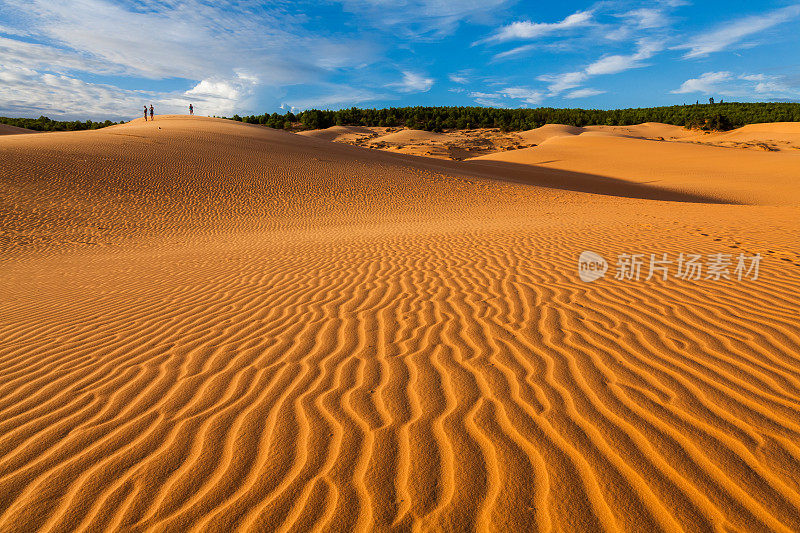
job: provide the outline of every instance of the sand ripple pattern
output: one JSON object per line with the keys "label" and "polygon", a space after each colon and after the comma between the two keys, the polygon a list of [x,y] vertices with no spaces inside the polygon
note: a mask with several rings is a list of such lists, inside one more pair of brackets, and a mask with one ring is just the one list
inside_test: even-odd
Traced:
{"label": "sand ripple pattern", "polygon": [[468,530],[474,528],[600,530],[796,530],[800,525],[800,338],[796,326],[798,281],[766,284],[757,293],[730,287],[722,302],[703,288],[652,283],[639,288],[613,281],[593,291],[564,275],[555,249],[534,255],[524,251],[548,247],[542,238],[490,232],[485,235],[379,239],[339,243],[314,241],[289,247],[279,256],[241,253],[232,261],[211,260],[170,285],[157,272],[95,280],[98,289],[121,283],[121,289],[49,302],[46,314],[38,305],[3,307],[0,354],[0,521],[7,530],[285,530],[382,528]]}
{"label": "sand ripple pattern", "polygon": [[[578,281],[575,260],[583,248],[611,255],[640,249],[661,235],[665,252],[718,252],[722,243],[697,221],[708,211],[746,216],[749,206],[690,206],[676,218],[668,202],[592,199],[587,212],[617,209],[637,218],[635,227],[598,216],[592,225],[581,221],[557,193],[542,207],[540,194],[519,186],[496,186],[496,218],[472,210],[461,196],[462,216],[433,222],[416,212],[402,224],[328,224],[278,233],[251,226],[223,237],[185,236],[166,244],[18,258],[3,265],[0,308],[0,530],[5,531],[532,531],[800,531],[800,269],[791,261],[766,262],[759,282]],[[786,245],[754,238],[740,244],[753,250]],[[390,203],[375,204],[378,212],[397,215]]]}

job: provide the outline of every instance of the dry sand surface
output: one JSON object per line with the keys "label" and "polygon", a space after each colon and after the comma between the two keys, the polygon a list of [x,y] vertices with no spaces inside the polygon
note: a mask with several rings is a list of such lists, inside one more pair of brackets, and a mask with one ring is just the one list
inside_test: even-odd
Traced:
{"label": "dry sand surface", "polygon": [[[411,155],[459,161],[499,151],[523,148],[533,146],[535,142],[528,141],[524,134],[503,133],[498,129],[455,130],[441,133],[397,127],[370,127],[334,126],[326,129],[299,131],[299,135],[341,143]],[[542,136],[534,134],[536,140]],[[550,131],[546,125],[545,130]]]}
{"label": "dry sand surface", "polygon": [[335,126],[327,129],[303,131],[298,134],[331,141],[413,155],[453,160],[465,160],[503,151],[534,147],[562,137],[581,137],[611,136],[656,141],[692,143],[711,146],[766,151],[786,151],[797,153],[800,149],[800,123],[756,124],[725,132],[704,132],[661,123],[645,123],[631,126],[594,126],[580,127],[555,124],[548,124],[532,130],[504,133],[497,129],[453,130],[439,133],[399,128]]}
{"label": "dry sand surface", "polygon": [[770,151],[800,151],[800,123],[772,123],[768,124],[752,124],[732,131],[702,134],[689,137],[685,140],[706,144],[739,148],[746,148]]}
{"label": "dry sand surface", "polygon": [[[608,135],[561,135],[539,145],[463,163],[367,149],[245,124],[197,117],[161,117],[93,131],[0,137],[0,531],[409,531],[800,531],[800,153],[740,150]],[[591,284],[578,280],[577,257],[588,249],[613,261],[622,253],[762,254],[758,280],[616,280],[613,271]]]}
{"label": "dry sand surface", "polygon": [[302,131],[298,133],[300,135],[330,141],[343,142],[353,142],[368,137],[373,137],[378,134],[372,129],[366,127],[350,126],[334,126],[325,129]]}
{"label": "dry sand surface", "polygon": [[0,123],[0,135],[9,135],[22,134],[37,133],[36,131],[28,129],[10,125]]}

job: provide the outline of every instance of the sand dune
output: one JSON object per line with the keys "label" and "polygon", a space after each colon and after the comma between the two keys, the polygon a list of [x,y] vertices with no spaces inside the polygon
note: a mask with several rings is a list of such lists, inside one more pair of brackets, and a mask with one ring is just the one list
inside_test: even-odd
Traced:
{"label": "sand dune", "polygon": [[502,132],[498,129],[453,130],[441,133],[418,130],[378,127],[353,127],[335,126],[327,129],[303,131],[300,135],[331,141],[413,155],[452,160],[465,160],[496,153],[527,148],[548,143],[563,137],[619,137],[643,140],[687,143],[729,148],[746,149],[761,151],[787,151],[795,154],[800,148],[800,132],[796,123],[756,124],[725,132],[704,132],[667,124],[649,122],[637,125],[623,126],[592,126],[580,127],[556,124],[547,124],[539,128],[518,132]]}
{"label": "sand dune", "polygon": [[583,129],[588,132],[603,132],[625,137],[654,140],[678,140],[697,135],[696,133],[681,126],[652,122],[642,123],[643,124],[624,126],[588,126]]}
{"label": "sand dune", "polygon": [[0,124],[0,135],[9,135],[22,134],[37,133],[36,131],[5,124]]}
{"label": "sand dune", "polygon": [[407,144],[413,142],[425,141],[442,142],[448,138],[442,133],[421,130],[403,129],[403,130],[383,135],[371,140],[371,143],[381,142],[391,144]]}
{"label": "sand dune", "polygon": [[716,132],[691,136],[686,140],[708,144],[737,148],[746,148],[770,151],[784,151],[797,152],[800,148],[800,123],[785,123],[753,124],[726,132]]}
{"label": "sand dune", "polygon": [[370,129],[365,127],[351,126],[332,126],[332,127],[324,129],[302,131],[297,133],[300,135],[317,138],[323,140],[336,142],[351,141],[365,137],[374,137],[375,133]]}
{"label": "sand dune", "polygon": [[579,135],[588,130],[579,127],[556,124],[547,124],[541,127],[516,133],[516,135],[525,141],[538,145],[552,138],[567,136]]}
{"label": "sand dune", "polygon": [[[559,136],[540,146],[462,163],[371,150],[229,121],[196,117],[159,117],[95,131],[0,138],[0,246],[0,531],[305,531],[309,530],[702,531],[797,531],[800,527],[800,270],[796,182],[799,160],[791,155],[606,136]],[[617,280],[612,275],[591,284],[578,280],[576,260],[584,249],[612,258],[623,253],[761,253],[764,257],[759,280]]]}
{"label": "sand dune", "polygon": [[486,155],[475,159],[503,162],[583,173],[589,173],[688,192],[707,195],[744,203],[779,204],[800,205],[800,189],[796,185],[800,176],[800,153],[774,154],[750,151],[738,151],[732,154],[731,150],[719,147],[690,145],[683,143],[665,143],[640,139],[611,136],[593,136],[585,133],[580,135],[556,137],[537,147]]}

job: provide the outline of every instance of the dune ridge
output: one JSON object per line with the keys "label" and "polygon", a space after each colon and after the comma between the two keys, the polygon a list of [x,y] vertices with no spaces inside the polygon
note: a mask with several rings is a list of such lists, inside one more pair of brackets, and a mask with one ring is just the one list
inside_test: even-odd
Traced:
{"label": "dune ridge", "polygon": [[512,132],[503,132],[497,129],[452,130],[441,133],[418,130],[378,127],[354,127],[336,126],[325,129],[298,132],[300,135],[378,149],[451,160],[465,160],[502,152],[545,145],[560,138],[580,136],[583,142],[590,137],[619,137],[642,140],[698,144],[709,146],[775,152],[799,153],[800,143],[797,123],[781,123],[751,124],[731,131],[706,132],[668,124],[649,122],[635,125],[619,126],[594,125],[581,127],[558,124],[547,124],[531,130]]}
{"label": "dune ridge", "polygon": [[[746,194],[746,206],[734,203],[721,176],[701,189],[719,203],[699,203],[687,194],[668,201],[613,194],[613,181],[604,194],[531,184],[526,170],[580,183],[589,176],[528,161],[515,163],[516,180],[502,160],[458,163],[374,151],[213,119],[165,117],[91,132],[40,135],[0,141],[3,226],[17,229],[4,241],[0,341],[0,529],[25,531],[440,530],[634,531],[797,530],[800,526],[800,336],[800,264],[794,203],[773,201],[791,193],[794,183],[768,173],[770,195]],[[624,252],[763,253],[765,258],[758,281],[601,280],[590,285],[577,280],[576,256],[587,248],[611,259]],[[664,191],[679,193],[683,185],[662,163]],[[631,149],[627,139],[594,137],[621,152]],[[743,178],[737,193],[766,186]],[[788,155],[741,151],[744,157]],[[679,145],[689,151],[724,149]]]}
{"label": "dune ridge", "polygon": [[11,135],[22,134],[37,133],[36,131],[11,125],[5,124],[0,123],[0,135]]}

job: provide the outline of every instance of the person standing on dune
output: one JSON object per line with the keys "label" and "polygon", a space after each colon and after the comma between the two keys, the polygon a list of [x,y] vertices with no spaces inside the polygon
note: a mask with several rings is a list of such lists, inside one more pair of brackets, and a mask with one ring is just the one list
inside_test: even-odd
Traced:
{"label": "person standing on dune", "polygon": [[150,119],[151,121],[154,120],[154,109],[152,104],[151,103],[149,110],[150,115]]}
{"label": "person standing on dune", "polygon": [[147,107],[148,106],[144,105],[144,120],[147,121]]}
{"label": "person standing on dune", "polygon": [[191,104],[189,104],[189,114],[192,115],[193,115],[193,105]]}

